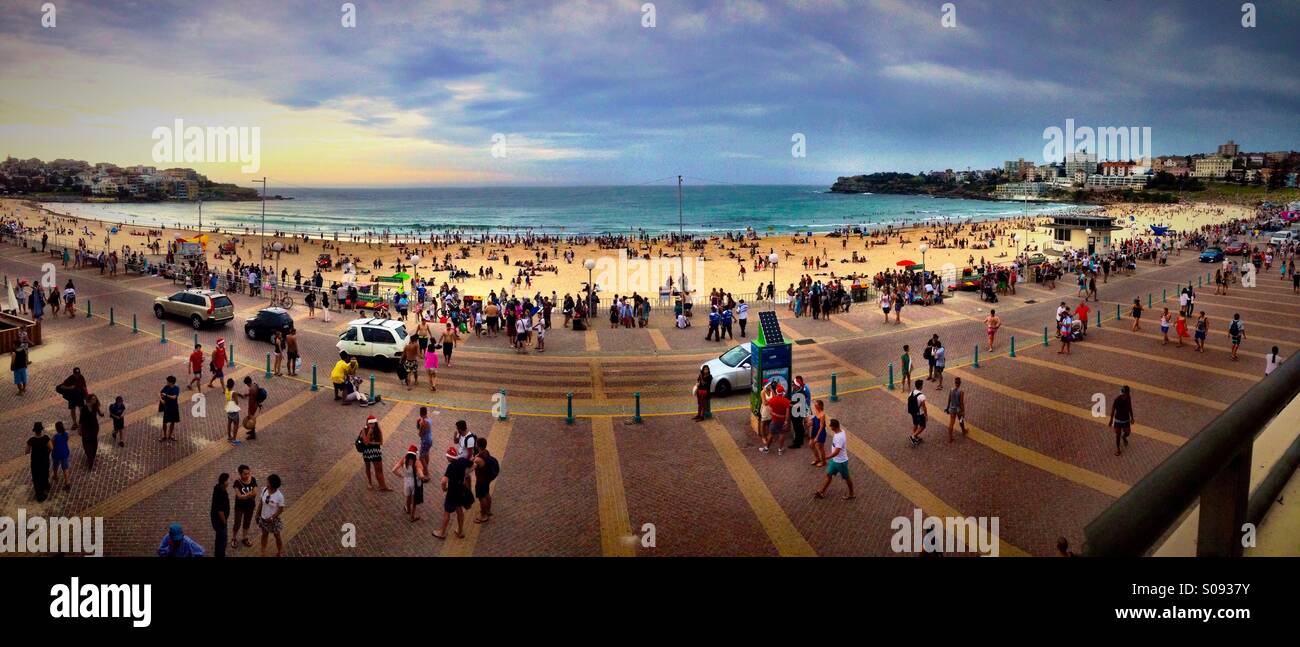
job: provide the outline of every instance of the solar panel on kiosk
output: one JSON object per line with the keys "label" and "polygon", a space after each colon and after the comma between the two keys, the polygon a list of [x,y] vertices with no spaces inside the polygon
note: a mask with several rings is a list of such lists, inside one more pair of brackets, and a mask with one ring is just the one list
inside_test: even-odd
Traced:
{"label": "solar panel on kiosk", "polygon": [[759,312],[760,327],[763,338],[765,344],[780,344],[784,343],[784,338],[779,323],[776,312],[772,311]]}

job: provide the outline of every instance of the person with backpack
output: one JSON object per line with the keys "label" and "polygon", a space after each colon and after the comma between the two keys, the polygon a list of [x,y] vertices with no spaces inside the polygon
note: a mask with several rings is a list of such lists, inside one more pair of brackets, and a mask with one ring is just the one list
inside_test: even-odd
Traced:
{"label": "person with backpack", "polygon": [[926,427],[927,419],[926,397],[922,391],[924,381],[919,379],[914,382],[914,388],[907,400],[907,411],[912,420],[912,428],[909,440],[913,447],[918,446],[922,441],[920,436]]}
{"label": "person with backpack", "polygon": [[480,513],[473,521],[480,524],[487,523],[492,515],[491,483],[499,476],[500,468],[498,460],[488,452],[487,438],[478,440],[478,452],[472,461],[474,468],[474,495],[479,500]]}
{"label": "person with backpack", "polygon": [[1231,361],[1238,361],[1238,351],[1240,344],[1245,339],[1245,334],[1244,323],[1241,321],[1239,313],[1233,315],[1233,319],[1229,326],[1228,330],[1231,342]]}

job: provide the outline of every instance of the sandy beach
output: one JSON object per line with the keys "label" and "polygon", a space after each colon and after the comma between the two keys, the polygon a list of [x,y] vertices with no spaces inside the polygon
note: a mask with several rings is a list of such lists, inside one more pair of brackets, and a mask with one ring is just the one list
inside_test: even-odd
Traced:
{"label": "sandy beach", "polygon": [[[1050,219],[1036,216],[970,223],[928,223],[869,237],[796,236],[712,237],[687,255],[687,260],[703,277],[690,287],[697,298],[717,288],[740,299],[773,280],[773,271],[764,261],[773,251],[781,257],[774,274],[778,295],[805,274],[821,280],[853,276],[868,277],[897,267],[899,261],[910,260],[936,270],[950,264],[959,269],[982,261],[1005,262],[1015,257],[1016,235],[1021,249],[1040,252],[1051,240]],[[379,275],[393,274],[399,261],[409,268],[412,254],[418,257],[410,274],[434,279],[436,286],[449,279],[447,270],[433,271],[435,259],[443,264],[449,254],[453,265],[471,275],[457,283],[462,294],[485,295],[492,290],[523,294],[576,293],[587,283],[586,259],[601,263],[593,275],[602,294],[625,294],[648,285],[641,293],[655,294],[660,280],[681,264],[676,246],[669,241],[633,242],[636,252],[649,257],[661,271],[636,280],[625,280],[637,267],[618,264],[622,247],[602,247],[598,240],[579,244],[564,240],[532,245],[514,242],[421,245],[351,242],[342,234],[338,243],[327,233],[327,240],[269,236],[273,242],[298,245],[298,253],[281,252],[278,267],[310,277],[320,253],[353,258],[359,267]],[[198,235],[197,230],[170,228],[151,228],[76,218],[19,199],[0,199],[0,217],[49,231],[51,245],[84,242],[88,249],[142,250],[150,242]],[[1179,231],[1251,215],[1248,208],[1235,205],[1146,205],[1120,204],[1104,209],[1123,229],[1112,234],[1116,240],[1150,235],[1148,225],[1170,226]],[[210,266],[223,270],[237,257],[244,263],[256,263],[259,236],[208,231],[207,255]],[[545,268],[532,273],[530,285],[510,286],[525,261]],[[217,256],[219,245],[236,241],[236,255]],[[344,278],[340,268],[323,272],[326,284]],[[479,268],[492,268],[493,279],[478,278]],[[608,280],[612,268],[619,268],[620,281]],[[109,242],[107,231],[115,224],[120,230]],[[804,264],[809,259],[819,259],[817,268]],[[378,258],[383,269],[372,268]],[[264,262],[274,268],[275,258]]]}

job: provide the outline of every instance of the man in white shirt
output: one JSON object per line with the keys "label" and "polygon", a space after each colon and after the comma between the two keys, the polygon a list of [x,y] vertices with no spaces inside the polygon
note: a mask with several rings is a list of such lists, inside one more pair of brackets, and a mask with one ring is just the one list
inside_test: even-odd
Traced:
{"label": "man in white shirt", "polygon": [[847,436],[846,431],[841,428],[839,419],[830,419],[829,426],[832,435],[832,452],[828,458],[825,478],[820,489],[815,492],[814,496],[819,499],[825,498],[825,494],[835,475],[841,475],[848,488],[848,494],[843,497],[844,500],[850,500],[855,498],[853,483],[850,477],[848,467]]}
{"label": "man in white shirt", "polygon": [[[739,325],[742,338],[746,338],[746,329],[749,307],[745,300],[741,299],[737,307],[737,318]],[[680,325],[679,325],[679,327],[685,327]]]}

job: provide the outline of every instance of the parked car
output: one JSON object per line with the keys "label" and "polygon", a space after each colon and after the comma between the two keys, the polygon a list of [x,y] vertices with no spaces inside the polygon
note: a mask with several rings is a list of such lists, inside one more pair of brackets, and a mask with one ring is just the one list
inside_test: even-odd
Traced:
{"label": "parked car", "polygon": [[178,292],[169,296],[155,298],[153,309],[155,316],[160,319],[170,316],[189,321],[193,329],[199,329],[206,325],[223,325],[234,318],[234,305],[225,294],[208,290],[192,289]]}
{"label": "parked car", "polygon": [[246,319],[244,326],[245,334],[249,340],[270,339],[273,333],[278,332],[286,333],[295,326],[292,318],[285,309],[277,307],[262,308],[255,316]]}
{"label": "parked car", "polygon": [[1273,236],[1269,238],[1269,243],[1276,246],[1288,243],[1297,240],[1297,232],[1293,229],[1288,229],[1275,232]]}
{"label": "parked car", "polygon": [[713,390],[716,395],[721,396],[729,395],[738,387],[746,388],[751,382],[751,344],[747,342],[732,348],[719,356],[702,364],[701,368],[707,366],[710,370],[713,380]]}
{"label": "parked car", "polygon": [[1217,247],[1211,247],[1204,250],[1199,257],[1199,262],[1217,263],[1223,261],[1225,256],[1223,250]]}
{"label": "parked car", "polygon": [[1239,255],[1244,253],[1248,245],[1245,241],[1233,239],[1226,243],[1222,248],[1225,254],[1230,255]]}
{"label": "parked car", "polygon": [[407,342],[408,334],[404,323],[399,320],[379,318],[355,319],[347,324],[347,329],[340,333],[336,348],[360,359],[373,359],[383,364],[400,361],[403,349]]}

